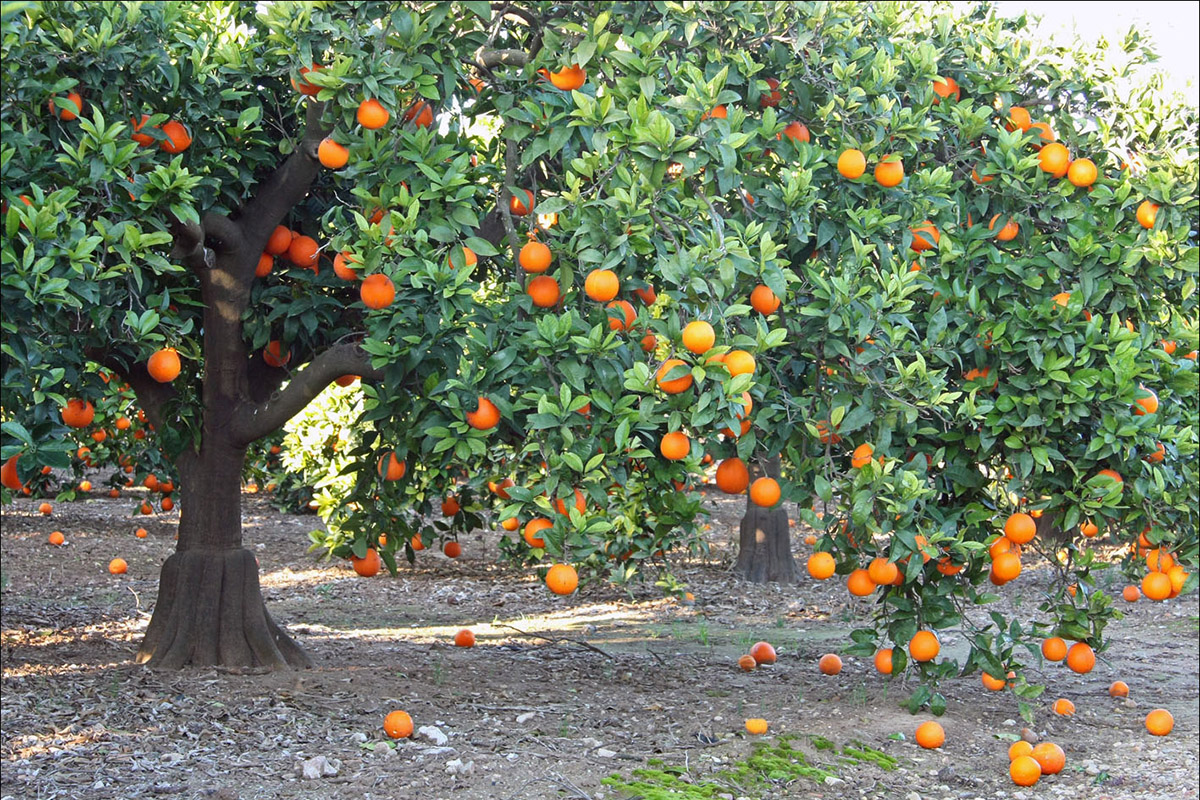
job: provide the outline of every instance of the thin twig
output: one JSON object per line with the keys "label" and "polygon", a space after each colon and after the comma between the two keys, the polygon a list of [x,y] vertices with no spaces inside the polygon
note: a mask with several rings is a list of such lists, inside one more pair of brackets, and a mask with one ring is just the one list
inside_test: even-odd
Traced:
{"label": "thin twig", "polygon": [[539,639],[551,643],[568,642],[590,651],[600,654],[610,659],[615,659],[612,655],[598,647],[582,641],[568,637],[552,637],[530,632],[527,632],[508,624],[500,623],[496,627],[508,628],[523,636]]}

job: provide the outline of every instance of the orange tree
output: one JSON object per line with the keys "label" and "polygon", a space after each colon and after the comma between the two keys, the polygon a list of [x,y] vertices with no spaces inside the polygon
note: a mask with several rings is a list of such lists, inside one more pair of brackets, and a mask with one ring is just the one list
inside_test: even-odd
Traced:
{"label": "orange tree", "polygon": [[[485,523],[501,527],[511,557],[557,563],[547,585],[571,592],[576,568],[620,581],[643,574],[676,547],[699,547],[696,481],[713,458],[719,487],[748,496],[739,571],[750,579],[794,580],[784,503],[827,531],[819,546],[844,575],[880,555],[882,564],[854,584],[881,599],[875,629],[855,633],[857,649],[873,652],[878,633],[895,642],[894,672],[913,634],[960,623],[991,563],[988,541],[1017,507],[1041,512],[1036,538],[1078,590],[1048,599],[1042,623],[1097,645],[1110,608],[1090,577],[1098,563],[1067,539],[1089,518],[1113,541],[1152,520],[1146,539],[1194,562],[1196,460],[1195,275],[1194,115],[1168,104],[1118,97],[1107,65],[1031,51],[1016,23],[939,6],[820,4],[291,3],[122,6],[40,2],[4,19],[4,440],[6,483],[19,489],[45,464],[61,466],[111,414],[137,414],[124,398],[88,417],[84,403],[129,386],[154,433],[138,441],[163,455],[131,459],[135,472],[179,477],[180,533],[139,658],[164,667],[195,663],[302,665],[307,659],[263,609],[253,556],[241,546],[239,490],[247,456],[334,381],[362,377],[362,413],[321,445],[338,454],[338,480],[315,481],[328,530],[317,546],[388,565]],[[1009,624],[972,633],[969,661],[923,663],[928,682],[957,669],[1020,667],[1012,647],[1043,628]],[[1133,415],[1139,381],[1158,394],[1154,414]],[[1096,471],[1120,470],[1123,491]],[[1162,440],[1163,460],[1144,462]]]}

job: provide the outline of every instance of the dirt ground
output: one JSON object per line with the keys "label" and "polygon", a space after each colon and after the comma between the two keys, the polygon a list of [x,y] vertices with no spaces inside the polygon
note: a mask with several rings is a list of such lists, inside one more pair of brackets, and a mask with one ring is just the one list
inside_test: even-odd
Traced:
{"label": "dirt ground", "polygon": [[[211,670],[159,673],[131,663],[155,600],[159,566],[172,550],[176,515],[131,519],[128,499],[59,503],[49,519],[24,498],[3,510],[0,798],[219,798],[491,799],[748,798],[1198,798],[1198,603],[1195,595],[1160,604],[1118,602],[1127,616],[1110,627],[1114,645],[1085,677],[1054,664],[1029,679],[1049,684],[1032,731],[1064,747],[1066,770],[1023,791],[1008,780],[1006,749],[1024,727],[1011,694],[985,692],[976,675],[947,682],[946,745],[924,752],[911,739],[921,720],[897,706],[912,687],[880,679],[867,659],[847,658],[839,676],[819,675],[816,659],[847,644],[849,630],[870,614],[870,602],[850,598],[841,583],[806,581],[799,586],[747,585],[729,575],[739,504],[714,499],[711,556],[676,566],[696,598],[693,606],[665,599],[650,583],[629,592],[591,584],[567,599],[550,596],[532,573],[495,566],[497,532],[480,532],[463,540],[464,555],[455,561],[428,550],[398,577],[357,578],[347,564],[326,562],[304,551],[317,518],[280,515],[256,497],[247,497],[245,538],[260,559],[268,607],[314,658],[316,669],[292,674],[233,674]],[[397,708],[408,710],[420,731],[394,748],[384,743],[382,717]],[[745,674],[735,660],[760,638],[775,643],[779,663]],[[1007,602],[1031,614],[1046,572],[1027,570]],[[1171,709],[1177,724],[1168,738],[1147,735],[1142,718],[1154,706]],[[451,637],[462,627],[472,627],[479,641],[473,649],[454,648]],[[769,735],[751,738],[742,725],[751,716],[770,720]],[[1079,711],[1070,719],[1049,713],[1058,696],[1072,699]],[[965,654],[962,633],[942,634],[943,653]],[[324,757],[326,765],[320,778],[302,778],[299,764]],[[1119,678],[1132,688],[1127,701],[1109,699],[1106,687]],[[129,561],[128,574],[112,577],[105,568],[114,555]],[[51,530],[62,530],[68,544],[56,549],[45,542]],[[797,558],[809,550],[794,535]]]}

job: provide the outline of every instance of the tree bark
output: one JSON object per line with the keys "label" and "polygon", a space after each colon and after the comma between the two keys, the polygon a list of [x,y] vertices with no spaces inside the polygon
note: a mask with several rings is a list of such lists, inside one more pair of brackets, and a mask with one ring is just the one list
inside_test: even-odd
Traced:
{"label": "tree bark", "polygon": [[[782,505],[772,509],[764,508],[753,504],[747,495],[746,510],[740,525],[739,549],[734,571],[741,578],[756,583],[776,582],[781,583],[798,583],[799,573],[791,551],[788,514]],[[765,462],[764,471],[769,476],[778,479],[780,475],[780,457],[774,457]]]}

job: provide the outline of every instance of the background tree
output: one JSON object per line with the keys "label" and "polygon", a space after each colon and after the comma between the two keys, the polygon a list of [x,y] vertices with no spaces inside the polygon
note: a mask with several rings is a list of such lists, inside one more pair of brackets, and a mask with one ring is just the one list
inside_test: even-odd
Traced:
{"label": "background tree", "polygon": [[[881,599],[876,629],[854,634],[863,653],[882,635],[896,644],[895,672],[913,635],[958,623],[1000,554],[993,539],[1018,508],[1041,513],[1033,543],[1057,560],[1065,592],[1046,601],[1040,621],[973,631],[969,661],[922,664],[929,681],[959,669],[1021,667],[1013,644],[1036,642],[1047,627],[1098,647],[1110,606],[1091,580],[1098,564],[1078,531],[1092,519],[1110,542],[1144,539],[1194,564],[1196,552],[1195,112],[1165,102],[1119,96],[1111,69],[1071,53],[1033,53],[1022,37],[1023,23],[937,5],[409,3],[121,6],[44,3],[5,20],[3,181],[6,200],[4,446],[18,488],[42,465],[66,466],[81,442],[135,394],[166,460],[139,462],[133,478],[179,477],[180,551],[165,564],[158,606],[140,656],[154,664],[305,664],[305,658],[263,610],[252,555],[241,547],[239,492],[247,448],[266,440],[335,379],[362,379],[362,415],[339,446],[353,483],[318,495],[332,554],[395,562],[480,525],[501,522],[510,557],[563,562],[621,582],[658,568],[674,547],[700,547],[697,478],[714,459],[718,486],[748,496],[739,573],[754,579],[794,580],[783,504],[798,503],[836,569]],[[103,395],[120,397],[79,429],[66,429],[61,407]],[[160,383],[146,367],[165,344],[181,355],[179,377]],[[1139,383],[1157,393],[1158,409],[1138,416]]]}

